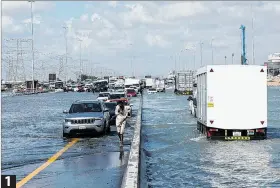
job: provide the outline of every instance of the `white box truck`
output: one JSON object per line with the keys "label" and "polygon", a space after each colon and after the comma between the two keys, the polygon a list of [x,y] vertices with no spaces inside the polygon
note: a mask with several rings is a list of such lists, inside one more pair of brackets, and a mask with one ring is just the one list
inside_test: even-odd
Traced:
{"label": "white box truck", "polygon": [[177,72],[176,75],[176,79],[175,84],[176,82],[176,87],[177,93],[183,93],[188,95],[192,95],[193,90],[194,78],[194,71],[190,70],[182,72]]}
{"label": "white box truck", "polygon": [[156,86],[155,79],[151,78],[146,78],[146,89],[155,88]]}
{"label": "white box truck", "polygon": [[266,139],[267,133],[267,69],[265,66],[255,65],[208,65],[199,69],[196,74],[197,80],[197,106],[196,110],[197,122],[197,128],[210,139],[240,140]]}

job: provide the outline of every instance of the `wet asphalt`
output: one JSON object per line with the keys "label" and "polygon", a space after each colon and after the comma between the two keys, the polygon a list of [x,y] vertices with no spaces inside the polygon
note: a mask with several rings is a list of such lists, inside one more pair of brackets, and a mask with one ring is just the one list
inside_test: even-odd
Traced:
{"label": "wet asphalt", "polygon": [[[60,150],[72,140],[62,138],[62,124],[64,117],[63,110],[69,109],[72,102],[81,99],[95,99],[97,94],[89,93],[75,93],[49,93],[26,96],[2,97],[2,170],[2,174],[17,175],[17,183],[47,161],[52,156]],[[105,188],[120,187],[124,171],[126,166],[129,153],[131,140],[133,136],[134,128],[139,102],[139,98],[132,98],[133,110],[132,118],[128,120],[124,137],[124,147],[120,148],[115,126],[111,126],[111,132],[105,136],[89,138],[85,137],[79,137],[79,141],[72,146],[55,161],[25,184],[23,188],[43,187],[54,188],[62,187],[69,188],[84,187],[100,187]]]}

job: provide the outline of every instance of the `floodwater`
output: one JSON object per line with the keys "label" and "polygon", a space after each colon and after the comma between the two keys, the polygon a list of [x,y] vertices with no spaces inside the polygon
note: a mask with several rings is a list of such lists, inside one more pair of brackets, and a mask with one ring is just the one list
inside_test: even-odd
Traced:
{"label": "floodwater", "polygon": [[[96,94],[84,92],[84,93],[71,92],[67,93],[47,93],[35,95],[19,96],[8,96],[2,97],[2,169],[2,174],[13,174],[17,176],[17,181],[19,181],[45,162],[53,155],[64,147],[71,139],[62,139],[62,123],[65,116],[62,110],[68,110],[74,101],[84,99],[96,99]],[[118,138],[115,127],[112,127],[111,133],[105,136],[92,138],[82,138],[53,163],[28,182],[25,187],[74,187],[90,187],[95,184],[98,187],[119,187],[127,161],[130,148],[131,139],[133,135],[137,112],[139,104],[139,98],[132,98],[130,103],[134,104],[132,118],[128,120],[124,137],[124,145],[123,150],[120,150]]]}
{"label": "floodwater", "polygon": [[177,96],[170,92],[144,96],[143,105],[142,144],[142,156],[141,187],[177,187],[262,187],[280,187],[280,87],[276,88],[268,88],[268,139],[260,141],[210,141],[196,131],[196,120],[192,117],[188,111],[188,102],[186,96]]}

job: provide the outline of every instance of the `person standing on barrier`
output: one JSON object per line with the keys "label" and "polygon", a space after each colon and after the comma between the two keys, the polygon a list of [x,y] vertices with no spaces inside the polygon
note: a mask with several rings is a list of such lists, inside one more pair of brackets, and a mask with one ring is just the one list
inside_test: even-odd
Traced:
{"label": "person standing on barrier", "polygon": [[143,94],[143,89],[144,88],[140,87],[140,91],[141,97]]}
{"label": "person standing on barrier", "polygon": [[118,134],[120,141],[120,146],[123,146],[123,136],[126,123],[126,120],[128,116],[128,113],[124,105],[123,101],[119,101],[118,104],[115,109],[116,121],[116,126]]}

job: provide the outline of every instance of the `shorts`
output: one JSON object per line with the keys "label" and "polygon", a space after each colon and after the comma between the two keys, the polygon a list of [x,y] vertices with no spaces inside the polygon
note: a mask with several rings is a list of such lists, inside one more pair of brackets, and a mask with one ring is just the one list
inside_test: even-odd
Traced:
{"label": "shorts", "polygon": [[117,132],[120,134],[124,134],[125,124],[126,126],[126,121],[125,121],[121,124],[117,123],[116,125],[117,129]]}

